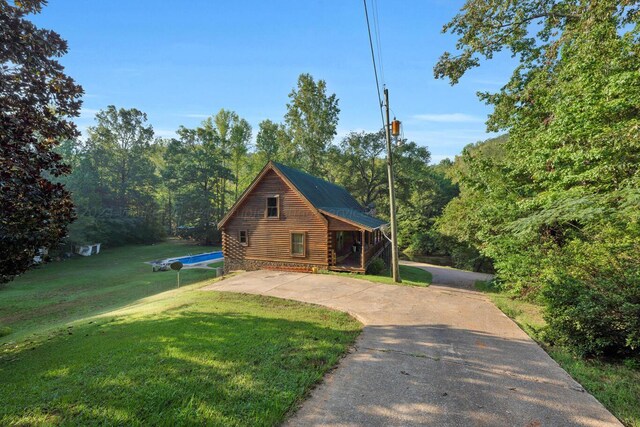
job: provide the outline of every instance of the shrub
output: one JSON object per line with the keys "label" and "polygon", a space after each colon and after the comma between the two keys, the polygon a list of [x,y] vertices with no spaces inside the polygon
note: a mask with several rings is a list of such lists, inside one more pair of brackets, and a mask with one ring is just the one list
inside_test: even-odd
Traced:
{"label": "shrub", "polygon": [[0,326],[0,337],[3,337],[8,335],[12,333],[12,329],[10,327],[6,327]]}
{"label": "shrub", "polygon": [[386,268],[386,266],[384,262],[381,258],[375,258],[369,265],[367,269],[367,274],[376,275],[377,275],[383,272]]}
{"label": "shrub", "polygon": [[437,233],[430,230],[425,231],[421,230],[414,233],[410,238],[410,242],[405,251],[415,254],[425,255],[439,253],[439,249],[437,238]]}
{"label": "shrub", "polygon": [[630,243],[621,239],[616,241],[587,243],[574,241],[556,260],[556,269],[547,275],[548,280],[543,292],[547,307],[545,317],[548,323],[551,336],[569,345],[579,354],[593,356],[640,356],[640,260],[636,257],[640,250],[640,242]]}
{"label": "shrub", "polygon": [[493,273],[493,265],[490,259],[484,256],[475,248],[469,245],[463,243],[459,243],[455,245],[451,245],[450,250],[450,255],[454,265],[454,267],[467,270],[488,273]]}

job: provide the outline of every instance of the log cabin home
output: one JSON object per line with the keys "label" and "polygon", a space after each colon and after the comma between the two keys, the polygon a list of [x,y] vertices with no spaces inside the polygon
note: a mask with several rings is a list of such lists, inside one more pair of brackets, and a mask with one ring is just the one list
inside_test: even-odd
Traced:
{"label": "log cabin home", "polygon": [[291,271],[311,271],[317,269],[363,273],[374,259],[380,257],[388,264],[390,248],[389,242],[380,229],[388,223],[371,215],[342,187],[288,166],[270,160],[218,225],[221,231],[225,273],[235,270],[269,269]]}

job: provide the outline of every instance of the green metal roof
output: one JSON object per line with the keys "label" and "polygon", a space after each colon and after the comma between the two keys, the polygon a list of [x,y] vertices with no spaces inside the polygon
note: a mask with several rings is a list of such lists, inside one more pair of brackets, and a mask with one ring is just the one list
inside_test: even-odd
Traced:
{"label": "green metal roof", "polygon": [[364,209],[346,189],[342,187],[299,170],[273,161],[274,166],[304,195],[315,208],[324,211],[333,215],[361,225],[367,228],[374,229],[386,224],[386,222],[366,214]]}
{"label": "green metal roof", "polygon": [[381,227],[383,225],[387,224],[387,222],[354,209],[338,208],[327,207],[323,208],[318,208],[321,210],[338,217],[343,218],[361,225],[367,228],[374,229]]}

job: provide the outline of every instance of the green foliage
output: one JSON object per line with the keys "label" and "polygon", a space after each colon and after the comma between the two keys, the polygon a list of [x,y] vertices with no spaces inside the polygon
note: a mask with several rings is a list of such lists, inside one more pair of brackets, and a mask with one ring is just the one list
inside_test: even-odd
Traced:
{"label": "green foliage", "polygon": [[[449,165],[445,162],[435,166],[429,166],[430,156],[429,151],[413,142],[401,141],[393,149],[394,154],[399,246],[413,254],[440,254],[448,252],[448,247],[443,244],[443,238],[434,228],[435,219],[440,215],[444,207],[457,193],[457,186],[444,174]],[[329,148],[327,163],[330,167],[326,178],[343,186],[364,206],[371,208],[376,215],[382,218],[389,218],[388,185],[384,131],[374,133],[350,133],[336,146]]]}
{"label": "green foliage", "polygon": [[[413,142],[402,141],[393,148],[395,163],[397,211],[400,248],[414,254],[439,254],[448,253],[450,245],[443,244],[446,238],[435,230],[434,223],[444,207],[458,192],[457,186],[444,174],[450,165],[445,162],[435,166],[429,166],[430,156],[429,151]],[[374,133],[351,133],[344,138],[338,146],[331,147],[328,158],[331,166],[327,178],[345,187],[362,205],[374,208],[375,214],[385,219],[389,217],[388,190],[388,180],[386,170],[386,154],[384,132]]]}
{"label": "green foliage", "polygon": [[489,121],[489,130],[508,130],[509,138],[468,147],[452,168],[450,175],[460,186],[460,196],[447,206],[439,223],[440,232],[464,242],[491,258],[507,290],[519,296],[543,295],[548,306],[547,317],[551,334],[583,354],[608,355],[638,354],[638,267],[632,260],[637,257],[640,234],[638,223],[638,192],[640,172],[640,121],[637,110],[640,103],[640,33],[638,8],[628,1],[588,2],[555,1],[549,4],[524,0],[510,2],[469,0],[460,15],[444,28],[459,35],[460,56],[443,55],[435,70],[437,77],[449,77],[454,84],[466,70],[503,49],[509,49],[521,60],[510,81],[497,94],[481,94],[481,98],[495,107]]}
{"label": "green foliage", "polygon": [[403,252],[411,256],[429,254],[438,254],[442,247],[437,243],[441,235],[433,230],[418,230],[405,237],[404,241],[409,243]]}
{"label": "green foliage", "polygon": [[164,232],[158,223],[148,222],[142,218],[132,217],[111,217],[79,216],[77,220],[69,227],[69,234],[67,238],[67,243],[79,245],[100,242],[106,247],[113,247],[130,244],[152,243],[160,240],[163,236]]}
{"label": "green foliage", "polygon": [[[228,183],[233,181],[234,175],[230,167],[235,144],[246,146],[244,137],[233,140],[229,139],[237,125],[236,135],[242,135],[248,130],[237,114],[222,109],[218,114],[203,121],[200,127],[193,129],[181,127],[178,131],[179,138],[170,141],[164,154],[165,167],[162,172],[165,184],[169,190],[173,213],[177,227],[193,227],[192,236],[205,243],[210,243],[218,240],[216,223],[226,212],[229,193]],[[242,152],[242,147],[235,149]]]}
{"label": "green foliage", "polygon": [[293,150],[293,144],[289,132],[285,126],[266,119],[259,123],[259,130],[256,137],[256,154],[260,160],[261,166],[270,160],[279,161],[286,163],[290,163],[290,156]]}
{"label": "green foliage", "polygon": [[[458,187],[445,175],[450,166],[446,162],[433,166],[428,166],[425,158],[423,162],[403,165],[405,159],[400,157],[401,177],[398,185],[403,185],[403,191],[398,192],[398,201],[399,241],[400,247],[413,254],[420,254],[439,255],[451,253],[451,240],[441,234],[435,227],[436,219],[441,215],[444,208],[452,199],[458,195]],[[406,157],[415,157],[414,149],[410,149],[399,153]],[[411,192],[406,192],[407,185]],[[412,148],[410,143],[408,148]]]}
{"label": "green foliage", "polygon": [[[499,164],[506,137],[503,136],[465,147],[461,156],[456,157],[455,162],[443,171],[459,188],[459,197],[454,198],[443,208],[441,217],[436,219],[434,228],[440,235],[440,244],[452,257],[455,267],[477,271],[492,272],[493,268],[491,259],[488,255],[485,241],[487,237],[496,235],[496,229],[503,216],[509,213],[513,193],[502,173],[503,168]],[[491,204],[485,194],[491,190]],[[494,256],[494,260],[500,259]]]}
{"label": "green foliage", "polygon": [[6,327],[2,326],[1,328],[0,326],[0,337],[3,337],[11,334],[12,332],[12,328],[8,327]]}
{"label": "green foliage", "polygon": [[562,342],[567,342],[582,354],[602,356],[631,355],[640,355],[640,260],[636,257],[640,250],[640,240],[631,241],[626,237],[615,232],[615,236],[608,236],[604,233],[600,234],[601,239],[587,244],[575,241],[571,242],[564,250],[561,257],[554,259],[555,268],[548,269],[547,285],[543,292],[547,302],[546,318],[553,332],[557,334]]}
{"label": "green foliage", "polygon": [[293,142],[294,152],[289,154],[293,162],[291,166],[298,167],[313,175],[323,177],[327,172],[324,157],[336,133],[339,111],[336,94],[326,95],[326,81],[320,80],[316,83],[310,74],[301,74],[298,79],[297,88],[293,89],[289,95],[290,101],[287,105],[287,112],[285,116],[285,121]]}
{"label": "green foliage", "polygon": [[493,273],[494,267],[491,259],[483,255],[474,247],[463,242],[453,242],[449,241],[447,246],[445,243],[444,247],[448,249],[448,252],[451,257],[453,265],[457,268],[473,271],[489,273]]}
{"label": "green foliage", "polygon": [[40,248],[56,246],[64,237],[68,226],[74,217],[70,194],[63,186],[52,179],[69,173],[69,169],[55,149],[64,140],[75,138],[79,133],[69,117],[78,116],[81,104],[82,88],[64,73],[64,68],[56,59],[67,53],[67,44],[56,32],[38,28],[26,18],[29,14],[38,13],[46,2],[39,0],[12,2],[0,0],[0,228],[0,284],[8,282],[32,266],[34,256]]}
{"label": "green foliage", "polygon": [[[247,121],[232,111],[221,109],[216,115],[205,120],[196,131],[197,136],[200,141],[196,140],[196,144],[200,142],[208,145],[208,151],[215,151],[219,158],[209,160],[208,166],[210,170],[219,171],[219,176],[215,197],[218,202],[218,212],[215,220],[222,218],[227,209],[239,197],[239,187],[241,168],[245,166],[246,155],[251,137],[251,128]],[[233,199],[228,201],[228,186],[231,182],[235,184],[235,190]],[[213,167],[212,162],[216,162],[217,166]],[[234,172],[227,173],[227,169]],[[200,162],[206,161],[200,158]]]}
{"label": "green foliage", "polygon": [[136,109],[119,109],[111,105],[96,114],[97,125],[88,129],[89,136],[84,147],[84,158],[95,172],[98,178],[98,184],[106,190],[103,205],[118,210],[129,210],[132,216],[143,216],[155,207],[152,190],[153,186],[158,184],[155,168],[149,154],[154,135],[152,127],[146,124],[147,118],[146,114]]}
{"label": "green foliage", "polygon": [[381,196],[385,196],[386,186],[386,167],[383,158],[385,154],[385,134],[381,131],[377,133],[352,132],[342,139],[339,145],[331,148],[329,152],[328,161],[331,166],[328,170],[328,176],[330,180],[342,184],[364,207],[369,206],[379,200]]}
{"label": "green foliage", "polygon": [[72,173],[60,180],[72,194],[79,220],[69,228],[68,244],[102,243],[108,246],[156,241],[165,235],[161,220],[157,214],[160,181],[157,158],[159,147],[153,140],[154,135],[152,127],[146,124],[147,118],[146,114],[136,109],[118,109],[114,106],[109,106],[96,114],[96,125],[89,128],[89,138],[83,143],[76,141],[66,141],[59,151],[72,166]]}
{"label": "green foliage", "polygon": [[384,271],[386,268],[386,266],[384,262],[381,258],[376,258],[371,262],[367,268],[367,269],[366,273],[372,275],[377,275]]}

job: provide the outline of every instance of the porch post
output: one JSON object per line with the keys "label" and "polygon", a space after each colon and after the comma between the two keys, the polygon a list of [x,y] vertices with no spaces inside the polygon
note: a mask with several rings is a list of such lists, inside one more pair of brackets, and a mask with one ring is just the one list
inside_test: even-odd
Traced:
{"label": "porch post", "polygon": [[361,233],[362,234],[361,243],[361,268],[364,269],[365,267],[365,235],[366,231],[363,229]]}

